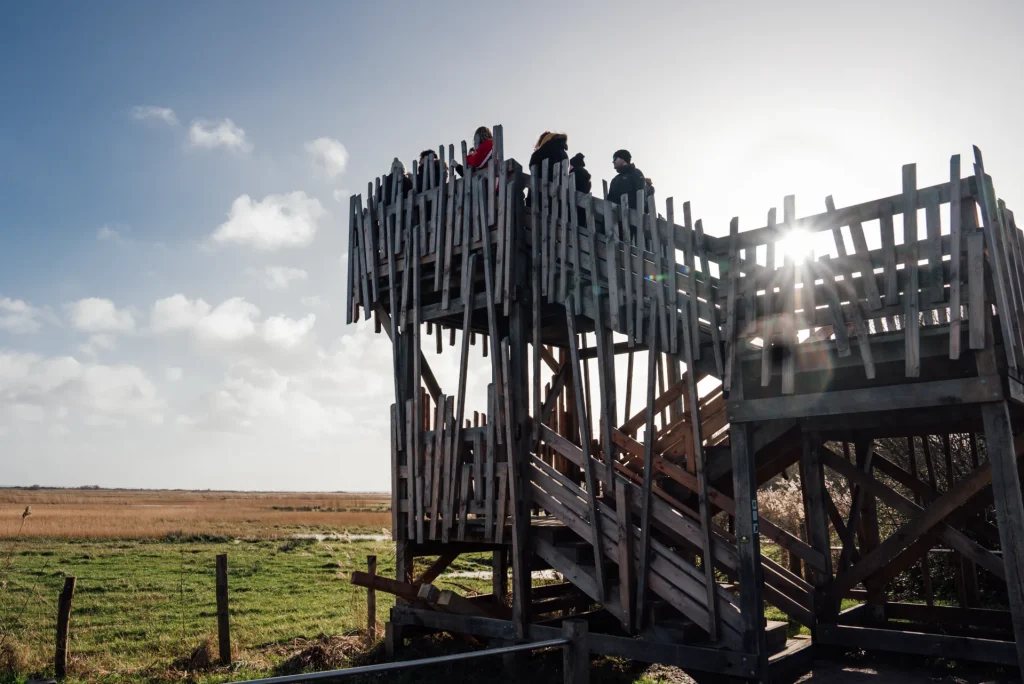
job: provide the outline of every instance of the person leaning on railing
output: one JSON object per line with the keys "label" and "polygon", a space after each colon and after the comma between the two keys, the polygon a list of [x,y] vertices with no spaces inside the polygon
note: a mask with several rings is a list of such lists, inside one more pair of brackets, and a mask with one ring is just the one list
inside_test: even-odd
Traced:
{"label": "person leaning on railing", "polygon": [[[467,165],[476,170],[485,168],[491,157],[493,149],[493,137],[490,129],[484,125],[475,130],[473,141],[473,146],[467,155],[466,161]],[[460,176],[465,176],[463,164],[456,163],[454,168]]]}

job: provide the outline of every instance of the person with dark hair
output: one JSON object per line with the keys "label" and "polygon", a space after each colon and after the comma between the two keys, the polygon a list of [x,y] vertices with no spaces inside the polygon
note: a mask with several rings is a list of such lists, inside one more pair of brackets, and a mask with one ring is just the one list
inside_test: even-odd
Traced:
{"label": "person with dark hair", "polygon": [[576,191],[586,194],[591,192],[592,186],[591,175],[585,167],[584,156],[582,153],[576,153],[570,160],[570,173],[574,175]]}
{"label": "person with dark hair", "polygon": [[[473,138],[473,147],[467,155],[466,162],[468,166],[476,170],[484,168],[490,161],[493,149],[493,138],[491,130],[485,126],[481,126],[476,129]],[[455,171],[461,176],[465,176],[463,164],[455,163]]]}
{"label": "person with dark hair", "polygon": [[531,169],[535,167],[541,172],[544,159],[549,160],[549,177],[553,177],[556,173],[556,167],[562,162],[568,159],[567,150],[567,135],[545,131],[538,139],[528,164]]}
{"label": "person with dark hair", "polygon": [[[440,183],[442,173],[447,171],[446,163],[443,167],[434,150],[428,149],[420,153],[417,169],[416,188],[417,192],[421,192],[432,187]],[[433,186],[430,184],[431,177],[428,168],[432,163],[433,167]]]}
{"label": "person with dark hair", "polygon": [[[628,150],[620,149],[613,154],[613,165],[617,172],[616,177],[610,183],[608,193],[608,201],[618,204],[623,194],[627,195],[630,208],[637,209],[637,191],[645,190],[645,197],[653,193],[653,187],[643,174],[631,161],[631,155]],[[646,211],[646,206],[642,208]]]}

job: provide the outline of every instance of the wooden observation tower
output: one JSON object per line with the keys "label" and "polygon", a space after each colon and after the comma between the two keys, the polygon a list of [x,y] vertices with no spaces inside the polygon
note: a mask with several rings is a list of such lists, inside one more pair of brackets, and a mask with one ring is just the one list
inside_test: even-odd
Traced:
{"label": "wooden observation tower", "polygon": [[[442,162],[454,160],[454,147],[438,149],[442,165],[411,170],[418,187],[402,196],[398,166],[351,201],[349,244],[348,323],[372,317],[393,344],[395,401],[391,410],[392,520],[399,569],[396,579],[353,577],[399,596],[387,627],[390,648],[417,632],[439,630],[502,641],[550,639],[566,615],[588,618],[592,652],[755,680],[783,677],[785,664],[823,645],[959,658],[1015,666],[1024,663],[1024,518],[1019,471],[1024,439],[1024,237],[986,174],[977,148],[973,172],[962,175],[959,156],[951,157],[949,182],[918,188],[914,164],[903,166],[903,193],[858,205],[797,218],[792,197],[785,198],[781,221],[771,209],[766,226],[742,232],[733,218],[727,238],[708,236],[688,207],[641,196],[636,206],[578,193],[566,167],[526,169],[504,155],[498,126],[490,165],[458,178]],[[493,551],[494,595],[474,597],[438,591],[431,584],[459,553]],[[781,477],[800,484],[799,523],[758,514],[758,494],[776,487]],[[442,352],[447,340],[461,361],[458,388],[440,388],[422,351],[430,343]],[[940,556],[954,568],[957,600],[938,606],[931,592],[929,562]],[[834,249],[815,259],[778,248],[796,235],[815,240],[834,235]],[[892,583],[915,567],[923,573],[916,600],[890,600]],[[467,376],[490,372],[486,402],[467,402]],[[565,580],[554,584],[533,582],[531,572],[551,568]],[[413,557],[438,556],[425,574],[413,576]],[[789,624],[809,627],[810,638],[786,640]],[[786,616],[789,623],[765,620],[766,604]],[[505,579],[512,564],[511,604]]]}

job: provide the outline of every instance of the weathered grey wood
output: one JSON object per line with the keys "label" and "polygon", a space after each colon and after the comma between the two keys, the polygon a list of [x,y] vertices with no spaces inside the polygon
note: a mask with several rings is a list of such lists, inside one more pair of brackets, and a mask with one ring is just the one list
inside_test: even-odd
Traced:
{"label": "weathered grey wood", "polygon": [[[624,630],[628,633],[632,633],[635,625],[635,608],[636,604],[635,587],[633,536],[626,490],[624,483],[620,483],[615,488],[616,512],[618,516],[618,531],[619,553],[618,559],[619,573],[619,591],[622,614],[622,622]],[[610,473],[612,469],[608,467],[606,471]]]}
{"label": "weathered grey wood", "polygon": [[[422,377],[422,365],[423,357],[421,347],[421,291],[420,262],[418,258],[413,260],[412,276],[413,280],[411,328],[410,332],[412,345],[414,390],[413,391],[413,446],[412,457],[416,467],[414,471],[415,475],[416,537],[417,543],[423,543],[424,528],[425,494],[424,490],[423,429],[422,425],[423,403],[420,381]],[[415,231],[412,236],[412,254],[419,254],[421,239],[421,231]],[[421,226],[425,221],[425,211],[421,195],[420,208]]]}
{"label": "weathered grey wood", "polygon": [[1016,645],[1017,664],[1024,670],[1024,504],[1016,461],[1013,436],[1008,403],[1001,402],[982,406],[982,412],[994,494],[1000,539]]}
{"label": "weathered grey wood", "polygon": [[[540,267],[541,243],[540,236],[542,223],[541,212],[540,186],[537,179],[538,167],[531,167],[530,190],[533,234],[531,244],[532,251],[531,286],[532,321],[533,332],[532,339],[533,348],[532,365],[532,373],[533,417],[538,421],[541,414],[541,388],[540,369],[542,344],[541,335],[541,276]],[[539,438],[537,423],[534,427],[533,441],[537,442]]]}
{"label": "weathered grey wood", "polygon": [[965,248],[962,230],[963,225],[962,218],[963,205],[961,200],[960,155],[953,155],[950,160],[950,181],[951,185],[950,218],[951,253],[950,266],[950,343],[949,358],[955,360],[960,358],[961,346],[961,304],[962,254]]}
{"label": "weathered grey wood", "polygon": [[[56,629],[56,643],[54,669],[56,678],[62,680],[66,677],[69,652],[70,634],[70,621],[73,599],[77,581],[76,577],[69,576],[64,578],[63,587],[58,598]],[[230,650],[227,658],[230,662]]]}
{"label": "weathered grey wood", "polygon": [[[662,280],[668,272],[662,248],[659,222],[656,211],[655,198],[651,195],[647,197],[648,211],[644,218],[651,235],[651,246],[654,254],[656,274],[652,281],[652,285],[655,291],[651,301],[651,314],[659,317],[659,328],[661,339],[661,350],[668,352],[676,352],[670,345],[670,339],[668,327],[667,304],[664,285]],[[696,297],[694,293],[692,297],[694,309],[696,306]],[[696,284],[695,277],[690,282]],[[675,315],[673,311],[673,325],[675,320]]]}
{"label": "weathered grey wood", "polygon": [[[376,606],[376,589],[371,585],[367,590],[367,645],[372,646],[377,637],[377,630],[376,625],[377,621]],[[372,578],[376,576],[377,564],[377,557],[374,555],[367,555],[367,574]],[[228,654],[228,661],[230,661],[230,645],[227,652]],[[222,649],[221,657],[224,662],[224,654]],[[225,566],[226,564],[226,554],[225,557]],[[220,556],[217,557],[219,562]]]}
{"label": "weathered grey wood", "polygon": [[[775,342],[776,330],[776,322],[774,312],[775,292],[778,276],[776,267],[775,242],[770,240],[766,248],[766,269],[769,275],[764,297],[764,310],[762,330],[761,369],[761,387],[767,387],[770,383],[774,369],[772,348]],[[774,229],[776,217],[774,206],[768,213],[768,226]]]}
{"label": "weathered grey wood", "polygon": [[[486,226],[482,226],[483,256],[486,305],[488,321],[488,342],[491,348],[491,355],[494,360],[491,364],[492,376],[492,381],[500,395],[504,385],[499,356],[498,316],[496,309],[496,300],[495,273],[500,273],[500,267],[492,270],[490,254],[491,249],[490,240],[490,231]],[[475,213],[478,218],[483,215],[483,194],[481,186],[476,186],[474,196],[477,209]],[[498,443],[503,443],[501,411],[492,416],[496,424]],[[470,301],[472,298],[472,288],[470,288]]]}
{"label": "weathered grey wood", "polygon": [[928,260],[928,287],[926,291],[927,295],[925,300],[929,302],[939,302],[944,300],[944,290],[942,258],[940,206],[936,198],[927,202],[925,209],[927,239],[925,243],[925,255]]}
{"label": "weathered grey wood", "polygon": [[731,390],[736,363],[736,342],[738,329],[737,306],[737,292],[740,269],[739,268],[738,238],[739,234],[738,218],[734,217],[730,223],[730,240],[728,268],[728,284],[727,305],[725,374],[722,386],[727,393]]}
{"label": "weathered grey wood", "polygon": [[[718,611],[716,605],[712,523],[712,519],[708,501],[708,485],[706,473],[706,462],[703,444],[702,424],[693,349],[699,339],[692,337],[688,317],[689,311],[683,310],[683,361],[687,368],[687,400],[690,411],[691,441],[692,448],[691,457],[697,482],[699,520],[702,532],[702,552],[709,630],[709,641],[716,642],[719,636]],[[645,453],[645,470],[650,470],[654,468],[652,451]],[[653,441],[653,435],[649,433],[645,435],[645,441]],[[696,292],[691,292],[690,296],[696,299]],[[648,429],[654,428],[649,422]],[[653,348],[649,353],[655,353]]]}
{"label": "weathered grey wood", "polygon": [[643,627],[648,614],[646,606],[646,595],[650,582],[649,571],[649,561],[651,534],[651,493],[653,481],[653,450],[656,437],[654,427],[655,384],[653,380],[656,364],[658,340],[657,335],[657,316],[651,315],[649,325],[648,374],[646,428],[645,428],[642,496],[639,556],[640,560],[637,573],[637,627]]}
{"label": "weathered grey wood", "polygon": [[917,384],[913,393],[893,392],[891,388],[882,387],[857,390],[838,390],[830,392],[742,401],[730,400],[727,411],[730,420],[747,421],[774,420],[854,413],[882,411],[998,401],[1005,398],[997,375],[928,382]]}
{"label": "weathered grey wood", "polygon": [[562,622],[562,635],[570,641],[563,649],[563,684],[588,684],[590,680],[590,654],[588,640],[588,623],[581,619],[570,619]]}
{"label": "weathered grey wood", "polygon": [[445,428],[447,423],[445,413],[449,400],[442,394],[437,403],[436,414],[436,424],[433,453],[434,451],[433,475],[431,481],[430,507],[431,525],[429,533],[430,537],[436,539],[440,533],[440,525],[439,514],[443,489],[441,485],[441,481],[444,474],[443,467],[445,459]]}
{"label": "weathered grey wood", "polygon": [[[612,330],[622,332],[622,327],[620,320],[620,297],[618,283],[619,277],[618,256],[622,247],[616,231],[612,216],[611,203],[604,201],[604,227],[606,239],[606,254],[607,276],[610,300],[610,319]],[[593,206],[590,211],[593,213]]]}
{"label": "weathered grey wood", "polygon": [[887,651],[953,659],[962,659],[1014,666],[1014,647],[1012,643],[993,640],[855,626],[821,625],[817,639],[822,644],[847,648]]}
{"label": "weathered grey wood", "polygon": [[[703,231],[702,220],[698,219],[695,223],[696,237],[699,261],[703,275],[704,290],[703,295],[709,305],[710,321],[710,330],[713,346],[713,354],[717,371],[719,377],[723,377],[724,373],[723,352],[718,311],[711,286],[710,262],[707,255],[706,243]],[[670,207],[667,219],[671,222],[672,216]],[[677,307],[673,301],[673,312]],[[676,289],[673,283],[672,290],[674,293]]]}
{"label": "weathered grey wood", "polygon": [[981,350],[987,346],[986,335],[986,321],[990,314],[989,310],[985,306],[985,274],[984,235],[979,232],[972,232],[967,234],[968,284],[968,307],[969,347],[973,350]]}
{"label": "weathered grey wood", "polygon": [[[801,461],[802,486],[804,494],[805,515],[808,539],[812,547],[823,555],[825,566],[823,570],[814,570],[812,574],[814,586],[820,590],[826,587],[832,576],[832,566],[831,541],[829,536],[825,500],[827,493],[824,482],[824,474],[820,462],[821,437],[816,434],[805,434],[803,438]],[[822,602],[817,605],[818,618],[835,614],[835,609]]]}
{"label": "weathered grey wood", "polygon": [[550,224],[551,220],[550,196],[549,189],[551,182],[550,160],[545,158],[542,162],[541,173],[542,182],[539,189],[540,195],[531,201],[539,202],[541,210],[540,227],[538,231],[541,247],[541,261],[540,266],[542,295],[550,298],[548,273],[550,268],[551,235],[553,230]]}
{"label": "weathered grey wood", "polygon": [[461,473],[461,481],[459,489],[458,536],[458,541],[464,541],[467,517],[467,513],[469,494],[469,485],[472,468],[471,464],[464,464]]}
{"label": "weathered grey wood", "polygon": [[[603,298],[595,293],[595,318],[598,377],[600,404],[600,426],[603,452],[606,469],[606,478],[604,482],[605,494],[613,492],[613,480],[612,476],[616,453],[612,440],[611,431],[617,419],[616,400],[616,386],[614,368],[614,356],[612,347],[613,331],[605,326],[602,303]],[[614,302],[609,298],[609,307],[614,308]]]}
{"label": "weathered grey wood", "polygon": [[638,293],[634,300],[634,276],[633,272],[634,266],[630,236],[630,230],[628,214],[629,208],[628,199],[618,204],[619,212],[619,223],[617,223],[618,241],[623,247],[624,262],[625,302],[624,312],[627,341],[631,345],[636,343],[636,338],[639,333],[635,328],[635,318],[632,313],[638,302],[642,309],[642,293]]}
{"label": "weathered grey wood", "polygon": [[[917,214],[915,210],[905,211],[903,216],[904,244],[906,248],[904,259],[904,269],[909,275],[909,282],[904,293],[904,327],[906,360],[905,365],[905,376],[917,378],[920,374],[920,349],[919,324],[918,239]],[[903,166],[904,207],[917,207],[916,165],[908,164]]]}
{"label": "weathered grey wood", "polygon": [[[764,612],[762,596],[763,575],[760,560],[761,555],[756,492],[757,487],[753,464],[754,453],[750,447],[750,426],[744,423],[732,423],[730,438],[733,460],[733,483],[736,506],[735,524],[737,544],[741,610],[744,622],[743,639],[743,651],[757,655],[751,669],[755,672],[763,672],[767,666],[768,657],[764,623]],[[742,397],[742,384],[733,386]],[[741,383],[743,378],[736,378]]]}
{"label": "weathered grey wood", "polygon": [[578,340],[575,321],[575,315],[572,310],[572,302],[567,300],[565,309],[568,337],[568,345],[576,403],[577,418],[583,455],[583,469],[587,490],[587,497],[590,516],[591,540],[594,549],[597,580],[600,592],[599,596],[601,603],[605,603],[607,589],[602,549],[600,520],[597,506],[598,484],[590,451],[592,436],[590,417],[585,405],[579,355]]}
{"label": "weathered grey wood", "polygon": [[[691,277],[691,286],[687,293],[687,303],[689,310],[690,332],[690,340],[700,340],[698,305],[698,281],[695,258],[697,243],[691,217],[690,202],[684,202],[683,207],[684,222],[682,233],[684,245],[684,264]],[[692,350],[694,360],[700,360],[699,343]],[[677,353],[678,348],[676,343],[664,350],[671,353]],[[710,272],[704,271],[703,275],[705,279],[710,279]],[[675,313],[673,309],[673,328],[675,328]],[[675,259],[673,259],[673,273],[675,270],[674,265]],[[709,303],[713,303],[709,297]]]}

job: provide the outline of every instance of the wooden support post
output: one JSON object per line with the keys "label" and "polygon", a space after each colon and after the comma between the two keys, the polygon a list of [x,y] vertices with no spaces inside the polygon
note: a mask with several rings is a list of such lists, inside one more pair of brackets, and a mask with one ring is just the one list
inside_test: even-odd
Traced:
{"label": "wooden support post", "polygon": [[[805,517],[809,542],[814,549],[823,555],[825,562],[825,571],[815,570],[809,567],[812,583],[820,592],[827,589],[832,579],[832,558],[826,504],[827,493],[824,481],[824,473],[820,461],[821,437],[817,434],[806,434],[803,439],[801,467],[805,505]],[[838,608],[830,601],[824,601],[818,607],[816,618],[834,618]]]}
{"label": "wooden support post", "polygon": [[231,665],[230,627],[228,589],[228,554],[219,554],[216,558],[216,589],[218,632],[219,650],[220,660],[223,665]]}
{"label": "wooden support post", "polygon": [[588,623],[582,619],[565,620],[562,625],[563,636],[570,641],[563,648],[563,678],[564,684],[588,684],[590,680],[589,673],[590,666],[588,636]]}
{"label": "wooden support post", "polygon": [[618,526],[618,541],[619,589],[623,628],[627,633],[632,634],[634,629],[635,597],[634,551],[629,500],[625,482],[620,480],[615,488],[615,497]]}
{"label": "wooden support post", "polygon": [[508,553],[506,549],[502,548],[494,551],[492,557],[492,594],[496,603],[502,606],[507,606],[506,600],[508,588]]}
{"label": "wooden support post", "polygon": [[394,661],[401,652],[404,642],[402,635],[402,626],[389,621],[385,625],[385,653],[387,660]]}
{"label": "wooden support post", "polygon": [[63,588],[59,596],[58,605],[55,662],[55,675],[57,679],[64,679],[67,674],[67,665],[69,650],[69,643],[70,621],[73,597],[77,581],[75,577],[65,577]]}
{"label": "wooden support post", "polygon": [[1004,402],[983,405],[981,411],[985,429],[988,456],[992,469],[992,485],[995,502],[1003,561],[1005,568],[1011,615],[1015,638],[1019,666],[1024,671],[1024,504],[1014,450],[1014,442],[1008,404]]}
{"label": "wooden support post", "polygon": [[[371,648],[377,638],[376,623],[376,589],[372,586],[367,587],[367,646]],[[367,573],[372,578],[376,576],[377,564],[377,557],[374,555],[367,555]]]}
{"label": "wooden support post", "polygon": [[[738,570],[740,589],[740,608],[743,621],[743,651],[755,655],[757,663],[751,664],[750,677],[755,678],[766,672],[768,658],[762,594],[763,576],[760,559],[760,543],[756,493],[757,485],[754,464],[754,454],[751,443],[751,426],[746,423],[732,423],[730,438],[733,462],[733,480],[736,511],[736,535],[738,555]],[[733,394],[737,391],[740,378],[738,373],[733,379]]]}
{"label": "wooden support post", "polygon": [[[650,512],[651,504],[654,464],[653,449],[656,438],[654,427],[655,399],[655,387],[654,376],[658,351],[657,326],[658,318],[653,311],[650,317],[648,337],[649,342],[648,357],[646,423],[644,439],[644,453],[642,487],[639,563],[637,575],[637,627],[643,630],[648,614],[646,607],[646,596],[649,585],[649,557],[652,517]],[[642,307],[642,301],[637,304]]]}

